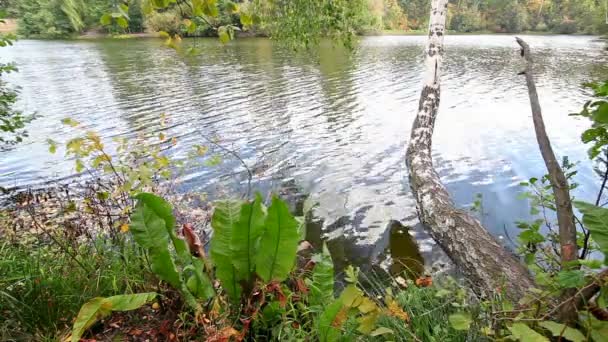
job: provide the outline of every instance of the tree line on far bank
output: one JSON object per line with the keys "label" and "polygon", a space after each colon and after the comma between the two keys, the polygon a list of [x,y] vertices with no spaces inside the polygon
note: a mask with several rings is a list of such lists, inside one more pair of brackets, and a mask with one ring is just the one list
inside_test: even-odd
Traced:
{"label": "tree line on far bank", "polygon": [[[150,11],[157,0],[0,0],[0,10],[6,11],[8,16],[18,19],[18,34],[24,37],[41,38],[60,38],[81,34],[88,31],[97,31],[111,33],[134,33],[148,31],[164,31],[175,34],[204,36],[215,34],[213,27],[227,25],[242,26],[238,15],[224,14],[231,12],[221,10],[218,18],[206,18],[217,22],[210,23],[200,17],[196,32],[189,32],[187,25],[189,17],[190,0],[166,0],[170,5],[161,11]],[[447,29],[457,32],[478,32],[515,33],[527,31],[568,34],[608,34],[608,1],[602,0],[449,0]],[[356,30],[361,34],[385,30],[424,31],[429,22],[427,12],[431,0],[354,0]],[[102,25],[100,18],[118,8],[122,4],[128,5],[128,26],[122,27],[116,24]],[[250,8],[262,5],[270,0],[203,0],[219,4],[219,8]],[[257,33],[265,34],[264,26],[253,25],[252,30]]]}

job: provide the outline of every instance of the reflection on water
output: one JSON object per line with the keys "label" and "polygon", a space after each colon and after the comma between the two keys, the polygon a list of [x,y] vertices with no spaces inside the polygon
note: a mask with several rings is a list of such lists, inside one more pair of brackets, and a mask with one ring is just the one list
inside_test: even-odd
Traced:
{"label": "reflection on water", "polygon": [[[179,139],[172,153],[183,158],[192,145],[203,142],[197,132],[220,138],[223,145],[239,152],[255,174],[254,187],[266,191],[279,188],[287,179],[294,182],[321,203],[328,225],[339,218],[348,216],[349,222],[330,233],[374,248],[357,252],[363,258],[374,258],[382,249],[387,223],[391,219],[416,227],[415,203],[409,191],[404,160],[405,147],[417,105],[423,67],[422,51],[425,37],[369,37],[353,53],[325,44],[313,55],[282,50],[265,39],[241,39],[224,47],[215,40],[196,40],[203,53],[196,57],[180,57],[156,40],[70,41],[19,41],[15,46],[3,49],[2,61],[14,60],[21,70],[9,79],[22,88],[20,107],[27,112],[35,111],[41,117],[30,126],[32,137],[25,143],[0,156],[0,186],[34,184],[50,178],[71,175],[72,163],[63,160],[62,152],[49,156],[45,139],[64,140],[74,135],[58,122],[69,115],[107,138],[141,133],[156,136],[160,130]],[[526,219],[526,204],[516,200],[518,181],[544,173],[544,165],[536,145],[525,84],[518,72],[523,68],[513,36],[451,36],[446,38],[446,63],[441,107],[435,133],[433,157],[437,168],[459,207],[470,204],[476,193],[483,193],[486,225],[498,236],[517,219]],[[538,63],[538,88],[546,119],[547,130],[559,156],[568,155],[572,161],[585,160],[585,147],[579,143],[579,135],[589,123],[566,115],[579,109],[586,99],[580,83],[608,77],[607,57],[601,43],[592,37],[526,36]],[[246,173],[238,161],[227,156],[222,166],[190,168],[182,180],[182,189],[233,190],[246,184]],[[589,165],[582,163],[578,177],[578,198],[592,197],[595,178]],[[423,254],[432,251],[421,229],[414,229]],[[167,128],[160,127],[159,116],[166,113],[171,125]]]}
{"label": "reflection on water", "polygon": [[416,279],[423,275],[425,262],[420,252],[418,245],[409,233],[409,229],[401,224],[397,221],[392,221],[390,225],[390,241],[389,245],[392,262],[388,271],[393,275],[403,275],[410,279]]}

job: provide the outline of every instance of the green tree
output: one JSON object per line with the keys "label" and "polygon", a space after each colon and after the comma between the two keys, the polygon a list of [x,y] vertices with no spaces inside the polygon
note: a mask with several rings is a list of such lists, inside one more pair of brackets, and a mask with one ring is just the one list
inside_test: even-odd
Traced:
{"label": "green tree", "polygon": [[[21,111],[18,111],[13,108],[17,99],[18,94],[16,90],[9,87],[2,78],[5,74],[17,71],[17,68],[12,64],[8,63],[0,63],[0,151],[5,149],[14,144],[21,142],[23,138],[27,136],[27,131],[25,131],[25,125],[33,118],[24,115]],[[4,47],[12,45],[14,37],[0,34],[0,47]],[[0,23],[3,23],[3,17],[0,13]]]}
{"label": "green tree", "polygon": [[418,30],[425,29],[428,24],[428,11],[430,7],[430,0],[399,0],[400,4],[408,18],[408,24],[411,29]]}
{"label": "green tree", "polygon": [[403,10],[396,0],[384,0],[384,9],[383,22],[386,29],[405,29],[407,26],[407,17],[403,11]]}
{"label": "green tree", "polygon": [[51,38],[56,38],[63,37],[73,32],[73,27],[67,15],[61,8],[63,4],[61,0],[21,0],[18,5],[18,13],[19,17],[18,24],[18,34],[28,37]]}

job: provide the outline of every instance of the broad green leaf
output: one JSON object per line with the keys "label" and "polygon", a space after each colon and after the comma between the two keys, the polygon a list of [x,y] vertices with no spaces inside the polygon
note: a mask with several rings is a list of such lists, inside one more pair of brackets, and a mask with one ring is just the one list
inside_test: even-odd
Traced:
{"label": "broad green leaf", "polygon": [[541,234],[538,232],[534,230],[525,230],[519,234],[518,238],[523,245],[530,243],[535,244],[541,243],[545,241],[545,237]]}
{"label": "broad green leaf", "polygon": [[601,260],[592,259],[590,260],[579,260],[579,263],[583,266],[585,266],[591,269],[599,269],[601,268],[603,264]]}
{"label": "broad green leaf", "polygon": [[549,342],[549,339],[535,331],[523,323],[515,323],[508,329],[512,332],[512,336],[521,342]]}
{"label": "broad green leaf", "polygon": [[217,0],[202,0],[202,11],[204,15],[216,18],[219,14],[219,9],[217,4]]}
{"label": "broad green leaf", "polygon": [[259,248],[256,260],[256,272],[265,282],[278,281],[282,281],[287,277],[293,266],[295,261],[299,238],[298,229],[298,223],[290,213],[287,204],[274,195],[271,206],[269,207],[266,222],[266,229],[260,240]]}
{"label": "broad green leaf", "polygon": [[455,313],[457,314],[453,314],[448,317],[450,324],[455,330],[464,331],[468,331],[472,322],[472,320],[470,314],[466,313]]}
{"label": "broad green leaf", "polygon": [[70,340],[73,342],[78,342],[83,333],[96,322],[100,319],[105,317],[110,314],[111,311],[102,309],[102,303],[105,298],[97,297],[99,298],[94,298],[89,301],[82,306],[76,318],[73,326]]}
{"label": "broad green leaf", "polygon": [[602,102],[598,103],[597,107],[594,112],[594,116],[593,119],[595,122],[604,124],[608,123],[608,102],[606,102],[600,101]]}
{"label": "broad green leaf", "polygon": [[131,217],[130,230],[136,242],[142,247],[148,251],[152,271],[161,279],[165,281],[181,292],[186,303],[197,311],[200,307],[184,281],[177,268],[175,262],[169,248],[169,241],[172,241],[176,252],[181,258],[185,265],[190,264],[192,259],[183,240],[178,238],[173,229],[175,222],[171,206],[161,198],[152,194],[142,193],[136,196],[137,204]]}
{"label": "broad green leaf", "polygon": [[585,277],[583,271],[579,270],[566,270],[560,271],[557,275],[557,282],[560,287],[565,288],[576,288],[585,285]]}
{"label": "broad green leaf", "polygon": [[57,144],[54,140],[50,139],[47,139],[47,143],[49,146],[49,151],[51,154],[55,154],[57,149]]}
{"label": "broad green leaf", "polygon": [[176,288],[182,288],[181,279],[169,250],[168,245],[170,238],[166,228],[166,221],[157,214],[157,212],[148,206],[145,201],[138,201],[138,202],[131,216],[130,232],[132,233],[135,240],[142,248],[148,250],[150,258],[152,271],[156,274],[163,280],[167,282]]}
{"label": "broad green leaf", "polygon": [[355,308],[359,306],[362,302],[363,298],[363,293],[355,284],[350,284],[344,289],[339,298],[342,302],[345,307],[351,308]]}
{"label": "broad green leaf", "polygon": [[370,336],[374,337],[378,336],[387,335],[394,335],[394,331],[391,329],[384,327],[380,327],[370,333]]}
{"label": "broad green leaf", "polygon": [[602,252],[606,255],[608,255],[608,209],[595,206],[591,204],[579,201],[575,202],[575,204],[578,209],[583,213],[583,222],[585,226],[590,232],[593,239],[597,244]]}
{"label": "broad green leaf", "polygon": [[187,289],[197,298],[201,299],[205,301],[214,297],[215,293],[212,282],[206,273],[202,272],[204,265],[202,263],[196,266],[190,265],[184,269],[184,273],[188,270],[192,271],[192,274],[188,278],[186,282]]}
{"label": "broad green leaf", "polygon": [[77,173],[78,173],[82,172],[85,168],[85,166],[81,159],[76,159],[75,162],[75,169]]}
{"label": "broad green leaf", "polygon": [[582,312],[580,315],[582,319],[581,321],[583,324],[590,332],[591,337],[593,342],[605,342],[606,338],[604,337],[608,336],[608,322],[597,320],[594,316],[587,312]]}
{"label": "broad green leaf", "polygon": [[587,341],[585,337],[579,330],[566,326],[566,325],[550,321],[545,321],[540,323],[540,326],[550,331],[554,337],[561,337],[573,342],[580,342]]}
{"label": "broad green leaf", "polygon": [[332,260],[326,247],[324,246],[323,254],[317,255],[313,259],[315,265],[313,271],[310,289],[309,301],[311,306],[324,306],[333,300],[334,286],[334,269]]}
{"label": "broad green leaf", "polygon": [[171,0],[151,0],[154,7],[161,9],[165,8],[169,5],[170,1]]}
{"label": "broad green leaf", "polygon": [[359,324],[357,330],[361,333],[366,335],[371,334],[375,327],[379,317],[379,313],[378,311],[374,311],[356,319]]}
{"label": "broad green leaf", "polygon": [[236,270],[238,279],[249,281],[255,269],[255,260],[258,242],[260,237],[264,231],[264,227],[266,218],[263,207],[261,194],[257,194],[253,202],[247,202],[242,204],[240,211],[240,216],[234,227],[231,239],[231,247],[233,258],[233,264]]}
{"label": "broad green leaf", "polygon": [[128,311],[137,309],[152,301],[157,297],[157,293],[142,293],[138,294],[119,295],[106,298],[98,297],[90,300],[82,306],[75,320],[72,331],[70,340],[73,342],[78,342],[84,332],[96,322],[101,319],[108,316],[113,311]]}
{"label": "broad green leaf", "polygon": [[253,20],[251,15],[245,13],[241,13],[240,16],[240,21],[242,25],[246,28],[251,26],[252,24],[253,26]]}
{"label": "broad green leaf", "polygon": [[67,117],[61,120],[61,122],[65,125],[72,126],[70,127],[75,127],[79,125],[81,123],[71,118]]}
{"label": "broad green leaf", "polygon": [[112,21],[112,17],[111,14],[107,13],[100,18],[100,23],[105,26],[110,25],[111,25]]}
{"label": "broad green leaf", "polygon": [[116,17],[116,22],[118,25],[119,26],[124,29],[128,28],[129,22],[128,24],[128,20],[124,17],[122,16],[117,18]]}
{"label": "broad green leaf", "polygon": [[344,310],[342,302],[343,301],[337,300],[329,304],[319,318],[317,327],[318,335],[320,342],[330,342],[339,341],[341,336],[341,332],[340,327],[342,322],[335,322],[343,308]]}
{"label": "broad green leaf", "polygon": [[220,281],[224,289],[232,300],[239,300],[241,292],[241,287],[236,276],[236,270],[233,263],[233,253],[231,247],[232,236],[240,216],[241,201],[224,201],[216,203],[211,223],[214,233],[213,237],[211,241],[210,252],[211,257],[216,268],[216,276]]}
{"label": "broad green leaf", "polygon": [[[175,217],[173,214],[173,208],[170,203],[169,203],[162,198],[153,194],[147,193],[141,193],[134,197],[140,202],[144,203],[159,217],[165,222],[165,228],[168,235],[169,236],[177,254],[183,262],[190,263],[191,257],[189,250],[185,241],[177,236],[175,229]],[[139,174],[140,178],[141,174]]]}
{"label": "broad green leaf", "polygon": [[232,14],[238,12],[238,6],[233,2],[228,0],[224,3],[225,11],[230,14]]}
{"label": "broad green leaf", "polygon": [[223,26],[219,28],[218,29],[218,35],[220,42],[224,44],[228,43],[231,39],[227,27]]}

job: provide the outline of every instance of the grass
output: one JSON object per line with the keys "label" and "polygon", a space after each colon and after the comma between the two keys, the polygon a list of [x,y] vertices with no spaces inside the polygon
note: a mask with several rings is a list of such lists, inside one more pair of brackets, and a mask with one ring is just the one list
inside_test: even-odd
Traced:
{"label": "grass", "polygon": [[[377,327],[384,327],[393,331],[393,335],[387,340],[398,341],[475,341],[483,339],[477,327],[473,326],[467,331],[459,331],[453,328],[449,322],[449,316],[458,313],[465,313],[471,316],[476,317],[477,303],[470,301],[470,294],[467,288],[450,276],[439,276],[428,286],[417,286],[415,281],[411,279],[399,282],[395,281],[399,275],[389,275],[376,272],[371,272],[367,274],[361,274],[366,292],[368,296],[378,298],[388,296],[392,297],[401,309],[406,312],[409,317],[408,323],[404,324],[403,320],[391,315],[382,315],[377,323]],[[401,275],[405,277],[409,274],[416,274],[413,270],[408,272],[408,266],[404,265],[404,270]],[[386,335],[374,341],[387,341]]]}
{"label": "grass", "polygon": [[[0,341],[11,341],[52,340],[68,331],[71,327],[73,318],[85,302],[94,297],[128,293],[141,292],[150,285],[146,264],[138,250],[132,247],[126,247],[121,250],[102,240],[96,240],[93,246],[77,248],[76,254],[69,254],[53,245],[38,245],[34,246],[4,243],[0,248]],[[69,255],[75,255],[76,260]]]}
{"label": "grass", "polygon": [[[147,270],[147,264],[141,253],[134,245],[125,242],[121,249],[107,240],[96,240],[69,252],[50,244],[18,244],[4,243],[0,247],[0,341],[55,341],[64,338],[69,333],[74,318],[83,304],[92,298],[157,290],[157,281]],[[392,340],[397,341],[468,341],[478,337],[474,329],[464,332],[453,329],[449,323],[448,316],[465,309],[469,311],[475,306],[468,303],[466,289],[450,278],[435,281],[435,285],[419,288],[410,279],[406,288],[396,284],[393,277],[373,273],[362,274],[365,293],[381,304],[387,295],[393,297],[399,308],[409,316],[409,320],[382,314],[376,326],[392,330],[392,334],[367,339],[374,341]],[[292,300],[290,296],[286,308],[278,321],[272,319],[265,324],[266,310],[255,324],[252,339],[262,341],[271,336],[280,336],[282,340],[305,340],[315,335],[316,326],[302,320],[313,309],[300,300]],[[165,316],[162,320],[169,319],[176,331],[183,330],[203,332],[198,320],[185,310],[180,315],[178,307],[177,316]],[[149,331],[151,322],[141,322],[141,313],[121,313],[112,319],[130,327]],[[360,339],[365,337],[358,333],[356,319],[349,319],[342,327],[342,340]],[[111,330],[111,319],[103,323],[102,332]],[[124,336],[118,331],[105,336]],[[186,340],[191,337],[189,333],[179,336]],[[182,321],[174,318],[183,316]]]}

